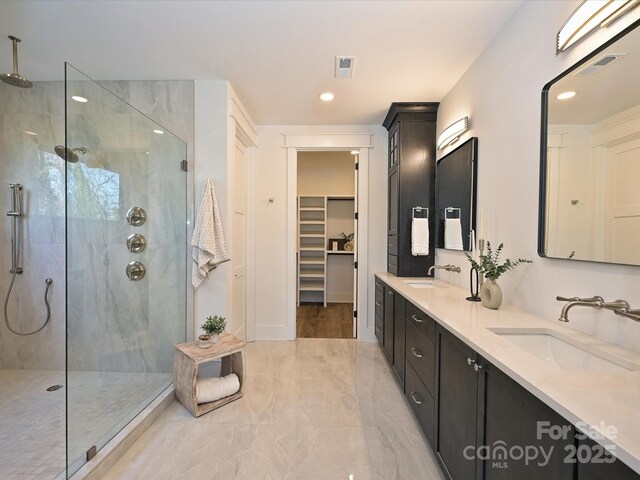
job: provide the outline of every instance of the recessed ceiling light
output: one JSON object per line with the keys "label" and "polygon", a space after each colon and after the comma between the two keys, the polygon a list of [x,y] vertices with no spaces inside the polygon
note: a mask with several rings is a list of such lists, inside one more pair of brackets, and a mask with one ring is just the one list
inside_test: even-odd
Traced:
{"label": "recessed ceiling light", "polygon": [[335,98],[333,93],[329,92],[325,92],[321,94],[320,94],[319,98],[323,101],[328,102],[332,101]]}
{"label": "recessed ceiling light", "polygon": [[39,135],[35,132],[27,130],[25,130],[24,133],[32,136],[37,136]]}
{"label": "recessed ceiling light", "polygon": [[574,91],[565,91],[567,92],[563,92],[558,95],[557,94],[557,99],[560,100],[564,100],[572,98],[578,94]]}
{"label": "recessed ceiling light", "polygon": [[153,132],[157,134],[164,134],[164,131],[158,129],[154,129]]}
{"label": "recessed ceiling light", "polygon": [[84,97],[75,95],[71,97],[73,100],[81,103],[86,103],[89,101]]}

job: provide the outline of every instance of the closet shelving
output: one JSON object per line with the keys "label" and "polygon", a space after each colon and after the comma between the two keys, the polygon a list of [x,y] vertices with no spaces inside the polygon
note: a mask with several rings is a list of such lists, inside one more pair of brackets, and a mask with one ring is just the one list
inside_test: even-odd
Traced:
{"label": "closet shelving", "polygon": [[303,301],[321,302],[326,307],[326,248],[327,240],[326,236],[327,198],[323,196],[298,196],[298,305]]}
{"label": "closet shelving", "polygon": [[[334,238],[338,235],[331,229],[330,206],[333,201],[349,201],[354,202],[354,196],[298,196],[298,305],[302,302],[312,302],[327,305],[327,277],[328,255],[353,255],[353,251],[338,251],[328,250],[328,239],[330,235]],[[339,229],[345,230],[344,225]]]}

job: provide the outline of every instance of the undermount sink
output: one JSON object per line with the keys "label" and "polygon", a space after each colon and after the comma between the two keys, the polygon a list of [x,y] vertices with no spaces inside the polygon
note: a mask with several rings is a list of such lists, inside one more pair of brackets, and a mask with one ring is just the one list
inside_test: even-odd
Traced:
{"label": "undermount sink", "polygon": [[489,330],[513,344],[538,358],[554,364],[564,370],[576,370],[618,373],[640,370],[640,365],[615,355],[556,331],[542,328],[489,328]]}
{"label": "undermount sink", "polygon": [[432,288],[434,287],[433,282],[433,280],[416,280],[407,279],[402,281],[413,288]]}

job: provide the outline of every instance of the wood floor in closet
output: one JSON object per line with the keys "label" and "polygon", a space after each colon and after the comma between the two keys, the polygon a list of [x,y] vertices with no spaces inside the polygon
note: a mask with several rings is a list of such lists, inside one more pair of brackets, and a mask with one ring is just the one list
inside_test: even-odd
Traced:
{"label": "wood floor in closet", "polygon": [[302,303],[297,309],[297,338],[336,338],[349,339],[353,338],[353,303],[330,303],[324,308],[322,304],[310,303]]}

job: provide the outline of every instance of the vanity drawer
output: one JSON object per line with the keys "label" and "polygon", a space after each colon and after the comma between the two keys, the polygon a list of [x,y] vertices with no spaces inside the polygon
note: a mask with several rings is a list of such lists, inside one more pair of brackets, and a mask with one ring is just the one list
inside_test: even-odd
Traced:
{"label": "vanity drawer", "polygon": [[383,319],[381,316],[376,315],[375,318],[375,333],[376,337],[381,345],[383,345],[384,338],[383,335],[384,329],[383,331],[384,326]]}
{"label": "vanity drawer", "polygon": [[422,382],[433,395],[435,392],[435,346],[423,334],[419,333],[415,326],[408,322],[406,325],[406,356],[407,362],[411,364],[414,370]]}
{"label": "vanity drawer", "polygon": [[411,303],[407,303],[406,310],[406,319],[413,325],[435,345],[435,321]]}
{"label": "vanity drawer", "polygon": [[391,255],[398,255],[398,235],[388,235],[388,254]]}
{"label": "vanity drawer", "polygon": [[384,291],[381,286],[380,289],[376,287],[375,294],[375,312],[376,316],[378,316],[382,318],[384,314]]}
{"label": "vanity drawer", "polygon": [[398,265],[397,256],[393,255],[388,255],[388,260],[387,271],[392,274],[397,276],[398,274]]}
{"label": "vanity drawer", "polygon": [[411,365],[407,363],[406,370],[406,385],[405,394],[406,398],[430,444],[435,447],[435,404],[434,399],[421,381]]}

